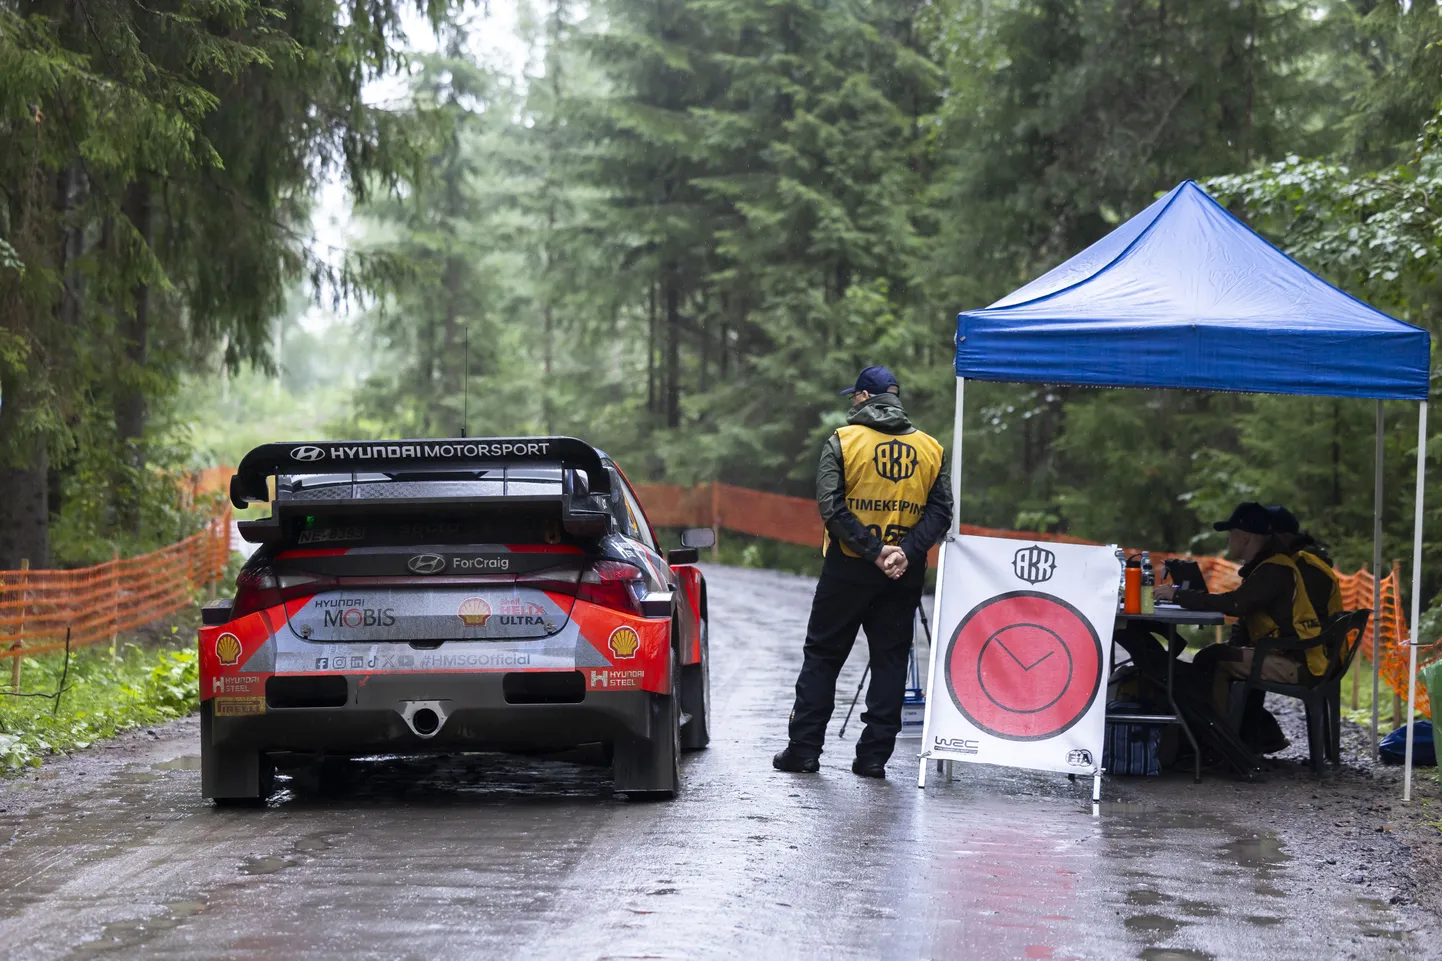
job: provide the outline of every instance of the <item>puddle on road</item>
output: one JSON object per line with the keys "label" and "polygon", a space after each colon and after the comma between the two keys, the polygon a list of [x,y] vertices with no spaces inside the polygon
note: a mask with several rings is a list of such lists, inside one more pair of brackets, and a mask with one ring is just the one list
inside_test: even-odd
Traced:
{"label": "puddle on road", "polygon": [[151,765],[154,769],[162,771],[201,771],[201,759],[199,755],[188,755]]}
{"label": "puddle on road", "polygon": [[1177,932],[1187,923],[1160,915],[1150,914],[1143,914],[1130,917],[1125,919],[1124,926],[1131,931],[1141,932],[1161,936],[1169,936]]}
{"label": "puddle on road", "polygon": [[1211,955],[1198,951],[1187,949],[1155,948],[1147,948],[1141,952],[1140,957],[1143,961],[1216,961]]}
{"label": "puddle on road", "polygon": [[1279,917],[1254,915],[1245,917],[1246,922],[1252,925],[1260,927],[1269,927],[1284,924],[1284,919]]}
{"label": "puddle on road", "polygon": [[1273,834],[1267,832],[1261,834],[1237,839],[1221,847],[1224,858],[1234,864],[1261,872],[1266,872],[1279,869],[1290,860],[1290,856],[1283,852],[1283,843]]}
{"label": "puddle on road", "polygon": [[300,853],[312,855],[321,853],[333,849],[334,845],[326,834],[303,838],[295,843],[295,850]]}
{"label": "puddle on road", "polygon": [[297,862],[279,856],[272,855],[248,858],[244,861],[239,869],[241,873],[254,876],[275,874],[286,868],[296,866]]}
{"label": "puddle on road", "polygon": [[1217,906],[1206,902],[1185,900],[1180,905],[1183,912],[1192,917],[1199,918],[1207,918],[1218,917],[1221,913],[1221,909]]}
{"label": "puddle on road", "polygon": [[80,944],[72,950],[70,957],[80,959],[105,955],[125,949],[133,949],[141,945],[154,935],[176,928],[185,921],[205,911],[208,903],[200,900],[182,900],[164,904],[164,913],[145,920],[115,922],[105,925],[99,938]]}
{"label": "puddle on road", "polygon": [[1172,900],[1171,897],[1158,891],[1147,889],[1139,889],[1128,892],[1125,900],[1130,904],[1141,906],[1151,906]]}

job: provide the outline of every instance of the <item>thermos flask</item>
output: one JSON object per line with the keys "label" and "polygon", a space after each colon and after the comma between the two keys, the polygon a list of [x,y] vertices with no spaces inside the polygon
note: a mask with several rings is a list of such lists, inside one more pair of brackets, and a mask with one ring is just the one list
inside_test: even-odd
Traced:
{"label": "thermos flask", "polygon": [[1123,612],[1130,614],[1140,614],[1141,608],[1142,569],[1138,558],[1134,556],[1127,560],[1124,572],[1124,597]]}

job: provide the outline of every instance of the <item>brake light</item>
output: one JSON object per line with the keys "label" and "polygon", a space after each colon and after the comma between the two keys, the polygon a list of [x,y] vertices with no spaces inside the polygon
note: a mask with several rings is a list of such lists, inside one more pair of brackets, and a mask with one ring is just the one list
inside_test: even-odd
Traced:
{"label": "brake light", "polygon": [[647,592],[644,575],[639,567],[625,562],[603,559],[593,562],[589,568],[582,572],[577,588],[576,598],[595,604],[640,615],[642,611],[640,602]]}
{"label": "brake light", "polygon": [[310,595],[335,585],[334,579],[324,578],[298,573],[288,573],[277,575],[272,567],[259,567],[251,570],[243,570],[237,578],[237,589],[230,616],[234,620],[257,611],[277,606],[296,598]]}

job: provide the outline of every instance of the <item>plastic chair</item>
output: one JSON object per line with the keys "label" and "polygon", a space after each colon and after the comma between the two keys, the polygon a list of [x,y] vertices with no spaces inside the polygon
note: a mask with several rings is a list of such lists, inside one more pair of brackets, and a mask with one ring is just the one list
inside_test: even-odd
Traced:
{"label": "plastic chair", "polygon": [[1335,616],[1332,623],[1342,625],[1337,635],[1339,639],[1337,649],[1328,649],[1329,670],[1322,683],[1327,687],[1328,701],[1328,730],[1326,758],[1333,763],[1340,763],[1341,697],[1341,686],[1360,648],[1369,618],[1372,612],[1366,609],[1349,612],[1341,612]]}
{"label": "plastic chair", "polygon": [[[1338,761],[1340,753],[1340,684],[1360,645],[1360,640],[1371,611],[1366,609],[1337,614],[1314,639],[1265,639],[1256,643],[1250,677],[1231,684],[1231,708],[1229,721],[1233,731],[1240,734],[1248,696],[1254,690],[1273,693],[1302,700],[1306,711],[1310,760],[1314,772],[1321,774],[1326,760]],[[1323,676],[1296,685],[1263,680],[1261,673],[1266,654],[1273,652],[1291,652],[1301,654],[1319,645],[1326,651],[1328,667]]]}

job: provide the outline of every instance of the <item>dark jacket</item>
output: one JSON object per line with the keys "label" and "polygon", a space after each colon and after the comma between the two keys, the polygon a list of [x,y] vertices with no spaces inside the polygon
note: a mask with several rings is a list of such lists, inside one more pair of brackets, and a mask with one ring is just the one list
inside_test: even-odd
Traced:
{"label": "dark jacket", "polygon": [[[844,543],[861,556],[851,558],[838,549],[828,549],[822,573],[850,580],[868,581],[886,576],[874,565],[883,543],[860,522],[846,505],[846,487],[843,454],[839,438],[833,433],[824,444],[818,467],[817,502],[829,538]],[[927,552],[942,539],[950,526],[952,513],[952,497],[948,463],[944,460],[931,488],[923,514],[900,544],[908,559],[908,572],[903,580],[923,579]],[[898,398],[890,393],[875,396],[850,412],[847,419],[849,424],[860,424],[885,433],[899,435],[916,432]]]}
{"label": "dark jacket", "polygon": [[1249,614],[1265,612],[1287,635],[1292,635],[1295,580],[1289,567],[1261,563],[1272,555],[1287,553],[1273,541],[1250,562],[1240,569],[1241,585],[1234,591],[1216,594],[1203,591],[1181,590],[1176,592],[1175,599],[1178,605],[1189,610],[1215,611],[1238,619],[1232,629],[1232,643],[1250,646],[1252,640],[1248,635],[1242,619]]}

